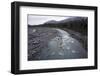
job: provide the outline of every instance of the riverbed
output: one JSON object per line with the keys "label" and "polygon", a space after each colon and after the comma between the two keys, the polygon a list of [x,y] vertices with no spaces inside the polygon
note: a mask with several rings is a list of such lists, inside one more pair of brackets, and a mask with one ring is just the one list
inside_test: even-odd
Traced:
{"label": "riverbed", "polygon": [[[34,28],[34,29],[32,28],[29,34],[30,35],[32,35],[31,39],[32,38],[33,40],[34,41],[27,40],[31,42],[28,43],[29,48],[33,48],[34,49],[30,49],[28,50],[29,52],[28,51],[29,60],[46,60],[61,59],[74,59],[87,58],[87,54],[88,54],[86,49],[83,47],[83,43],[82,43],[78,40],[77,39],[72,37],[70,33],[62,29],[58,28]],[[32,47],[33,43],[30,47],[29,45],[33,42],[34,42],[36,41],[38,42],[34,44],[37,44]],[[38,47],[34,48],[33,47],[37,46]],[[36,37],[35,36],[37,35],[37,37]],[[36,38],[33,38],[34,35],[34,37]],[[32,32],[33,30],[33,34]]]}

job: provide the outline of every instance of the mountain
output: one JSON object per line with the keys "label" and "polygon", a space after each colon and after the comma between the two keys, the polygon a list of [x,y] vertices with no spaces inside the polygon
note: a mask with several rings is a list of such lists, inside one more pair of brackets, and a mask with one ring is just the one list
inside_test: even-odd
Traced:
{"label": "mountain", "polygon": [[75,31],[80,32],[84,34],[85,33],[86,35],[88,28],[87,30],[88,26],[87,27],[88,23],[88,18],[86,17],[70,17],[72,18],[68,18],[60,21],[52,20],[48,21],[43,24],[37,25],[35,26],[34,24],[34,27],[50,27],[61,28],[65,28],[70,29]]}
{"label": "mountain", "polygon": [[41,25],[45,26],[49,26],[47,25],[53,26],[57,25],[62,26],[62,24],[65,24],[66,26],[70,24],[76,25],[77,24],[84,24],[82,25],[87,24],[87,17],[73,17],[59,21],[53,20],[48,21]]}
{"label": "mountain", "polygon": [[58,22],[59,21],[51,20],[44,23],[45,24],[57,24]]}

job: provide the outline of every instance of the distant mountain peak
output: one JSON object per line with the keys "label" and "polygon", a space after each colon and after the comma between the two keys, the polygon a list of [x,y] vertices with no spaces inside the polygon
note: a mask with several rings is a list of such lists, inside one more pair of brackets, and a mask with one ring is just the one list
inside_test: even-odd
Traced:
{"label": "distant mountain peak", "polygon": [[45,24],[51,24],[49,23],[53,24],[52,23],[54,24],[58,22],[55,20],[51,20],[44,23]]}

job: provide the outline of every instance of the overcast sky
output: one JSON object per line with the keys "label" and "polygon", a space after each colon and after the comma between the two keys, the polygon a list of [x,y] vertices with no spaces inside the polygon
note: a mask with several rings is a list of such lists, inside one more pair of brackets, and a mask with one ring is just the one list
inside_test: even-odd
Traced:
{"label": "overcast sky", "polygon": [[68,17],[58,16],[48,16],[36,15],[28,15],[28,24],[31,25],[35,25],[42,24],[50,20],[54,20],[58,21],[63,20],[69,18],[69,15]]}

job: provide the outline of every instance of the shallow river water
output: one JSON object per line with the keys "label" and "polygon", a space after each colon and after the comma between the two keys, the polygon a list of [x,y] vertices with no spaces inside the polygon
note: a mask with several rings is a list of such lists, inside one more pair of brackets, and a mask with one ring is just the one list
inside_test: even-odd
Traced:
{"label": "shallow river water", "polygon": [[63,30],[59,29],[54,29],[58,31],[58,36],[54,37],[56,38],[51,39],[51,41],[49,41],[48,45],[47,43],[47,47],[44,48],[44,50],[43,48],[39,57],[41,59],[47,59],[45,60],[52,59],[76,59],[83,58],[87,58],[87,54],[86,50],[82,47],[82,45],[79,41],[74,38],[71,37],[69,33]]}

